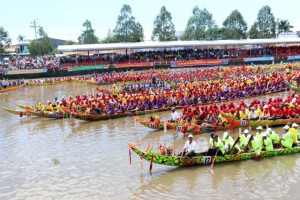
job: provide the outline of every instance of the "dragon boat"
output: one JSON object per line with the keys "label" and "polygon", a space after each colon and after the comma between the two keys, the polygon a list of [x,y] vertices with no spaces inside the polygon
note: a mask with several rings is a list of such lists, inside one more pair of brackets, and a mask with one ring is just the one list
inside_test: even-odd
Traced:
{"label": "dragon boat", "polygon": [[255,152],[237,154],[233,154],[221,156],[207,156],[207,153],[205,152],[197,154],[195,157],[184,157],[173,155],[164,155],[158,152],[153,152],[148,150],[144,151],[141,150],[137,147],[132,144],[128,144],[131,150],[135,152],[139,157],[150,162],[152,161],[153,163],[165,165],[170,166],[178,166],[183,167],[183,166],[206,165],[210,165],[214,160],[214,163],[226,163],[235,161],[239,161],[255,159],[261,158],[272,157],[281,155],[285,155],[292,154],[300,152],[300,147],[289,148],[283,149],[278,149],[271,151],[263,151],[257,156]]}
{"label": "dragon boat", "polygon": [[24,84],[16,86],[14,86],[7,87],[6,89],[2,89],[1,88],[0,93],[3,93],[11,91],[16,90],[24,86]]}
{"label": "dragon boat", "polygon": [[134,116],[133,117],[136,121],[137,122],[146,127],[151,129],[158,130],[163,130],[165,125],[163,124],[166,124],[166,128],[168,129],[172,129],[170,128],[178,126],[181,124],[177,123],[173,122],[175,123],[173,123],[165,121],[166,122],[155,122],[151,121],[148,119],[142,120],[140,117]]}
{"label": "dragon boat", "polygon": [[15,110],[3,107],[2,107],[4,110],[12,114],[15,114],[21,116],[30,116],[31,114],[25,111],[19,110]]}
{"label": "dragon boat", "polygon": [[273,126],[284,125],[288,123],[300,123],[300,118],[283,119],[269,120],[243,120],[233,119],[224,114],[221,115],[228,121],[231,126],[238,127],[256,127],[261,126],[263,127],[270,126],[268,127]]}
{"label": "dragon boat", "polygon": [[34,116],[45,118],[60,119],[66,118],[70,118],[70,115],[66,113],[58,113],[46,112],[48,111],[43,112],[39,111],[39,112],[25,108],[25,110],[28,114],[29,113]]}

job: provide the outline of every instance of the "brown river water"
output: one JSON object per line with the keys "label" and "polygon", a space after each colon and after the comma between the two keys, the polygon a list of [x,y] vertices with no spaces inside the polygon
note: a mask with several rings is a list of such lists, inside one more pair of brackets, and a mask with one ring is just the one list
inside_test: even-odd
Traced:
{"label": "brown river water", "polygon": [[[145,150],[149,142],[154,145],[154,150],[157,150],[157,144],[165,142],[180,151],[187,139],[173,131],[154,131],[138,125],[134,128],[134,120],[130,117],[106,121],[88,122],[71,119],[58,120],[20,117],[9,113],[1,109],[0,114],[0,199],[299,199],[298,188],[300,184],[299,178],[300,172],[300,154],[281,156],[254,161],[255,160],[223,164],[216,164],[212,173],[209,166],[180,168],[166,166],[154,164],[152,174],[149,173],[149,162],[140,160],[138,156],[132,152],[132,165],[129,164],[128,141]],[[55,96],[59,97],[86,93],[95,90],[92,85],[74,83],[61,85],[38,87],[24,87],[18,90],[0,95],[0,102],[1,106],[17,109],[16,104],[34,105],[39,99],[41,102],[52,101]],[[203,134],[194,136],[199,151],[204,151],[208,148],[209,134]],[[285,98],[288,93],[284,92],[272,95],[259,97],[259,99],[266,99],[271,96],[280,96]],[[168,119],[171,112],[160,112],[161,120]],[[278,133],[283,133],[282,127],[275,128]],[[54,164],[52,159],[59,159],[59,164]],[[231,135],[238,137],[238,130]],[[221,136],[223,132],[216,132]],[[246,104],[251,99],[246,99]]]}

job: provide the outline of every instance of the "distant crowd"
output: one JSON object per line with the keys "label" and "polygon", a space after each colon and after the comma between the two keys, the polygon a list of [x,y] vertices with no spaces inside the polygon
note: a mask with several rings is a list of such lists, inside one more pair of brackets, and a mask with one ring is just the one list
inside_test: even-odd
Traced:
{"label": "distant crowd", "polygon": [[48,55],[50,56],[36,56],[32,57],[28,56],[12,56],[8,58],[2,59],[0,57],[0,74],[4,74],[8,71],[19,70],[38,69],[42,69],[55,70],[55,68],[58,68],[58,59],[56,56],[52,56]]}
{"label": "distant crowd", "polygon": [[285,57],[288,55],[296,55],[300,54],[300,46],[281,47],[269,46],[270,47],[247,49],[237,49],[233,48],[229,49],[207,48],[201,49],[194,49],[190,48],[186,49],[168,50],[146,51],[140,51],[129,54],[119,54],[115,53],[105,54],[95,54],[91,56],[66,56],[61,58],[61,62],[62,66],[66,66],[74,64],[82,65],[107,64],[130,63],[151,62],[180,61],[190,60],[213,59],[242,59],[248,57],[274,56],[277,57]]}

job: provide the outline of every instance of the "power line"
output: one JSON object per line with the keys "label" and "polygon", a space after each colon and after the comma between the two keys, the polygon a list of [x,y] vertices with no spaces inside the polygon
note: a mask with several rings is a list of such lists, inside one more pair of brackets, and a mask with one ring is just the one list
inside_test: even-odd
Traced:
{"label": "power line", "polygon": [[39,27],[41,27],[37,25],[37,20],[34,19],[33,22],[32,21],[30,27],[35,29],[35,39],[37,39],[37,33],[36,29]]}

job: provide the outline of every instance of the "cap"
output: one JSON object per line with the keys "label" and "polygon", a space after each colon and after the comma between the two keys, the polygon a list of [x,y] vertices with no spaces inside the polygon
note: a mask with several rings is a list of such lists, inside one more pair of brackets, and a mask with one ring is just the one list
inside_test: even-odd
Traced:
{"label": "cap", "polygon": [[266,130],[267,134],[269,134],[273,131],[272,130],[271,128],[267,128],[267,132]]}
{"label": "cap", "polygon": [[283,128],[283,129],[288,130],[290,127],[287,125],[286,124]]}
{"label": "cap", "polygon": [[229,135],[228,132],[224,132],[223,136],[223,140],[224,139]]}
{"label": "cap", "polygon": [[268,135],[267,132],[265,132],[261,135],[264,137],[266,137]]}
{"label": "cap", "polygon": [[263,130],[262,126],[259,126],[255,129],[259,130]]}
{"label": "cap", "polygon": [[245,128],[244,133],[248,134],[250,132],[248,131],[250,130],[246,129]]}
{"label": "cap", "polygon": [[193,135],[190,134],[189,136],[188,134],[188,138],[193,138]]}
{"label": "cap", "polygon": [[298,124],[294,123],[293,122],[292,127],[298,127]]}
{"label": "cap", "polygon": [[175,111],[175,107],[174,107],[170,110]]}
{"label": "cap", "polygon": [[213,138],[218,138],[218,136],[219,135],[215,134],[214,133]]}
{"label": "cap", "polygon": [[215,134],[214,132],[213,132],[212,131],[210,135],[212,139]]}

